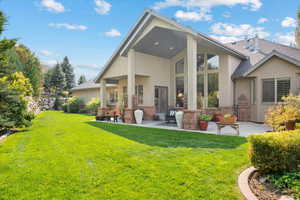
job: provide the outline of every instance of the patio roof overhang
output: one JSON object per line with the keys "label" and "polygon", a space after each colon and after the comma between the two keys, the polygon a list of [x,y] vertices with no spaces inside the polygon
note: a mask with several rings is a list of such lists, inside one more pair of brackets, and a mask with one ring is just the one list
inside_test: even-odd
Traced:
{"label": "patio roof overhang", "polygon": [[[127,56],[127,54],[130,48],[139,48],[144,51],[153,54],[153,50],[150,49],[146,50],[143,48],[144,44],[135,43],[142,34],[146,27],[150,24],[153,19],[157,18],[176,28],[180,34],[173,31],[172,34],[176,37],[183,38],[180,36],[183,32],[186,36],[188,34],[196,38],[199,44],[211,48],[216,48],[216,49],[238,57],[246,60],[246,56],[239,52],[225,45],[202,33],[196,31],[173,20],[163,16],[151,10],[147,9],[134,26],[121,44],[114,53],[106,64],[103,69],[98,75],[95,80],[95,82],[98,82],[114,60],[119,55],[123,56]],[[150,41],[152,37],[158,34],[154,32],[158,30],[154,28],[148,33],[151,34],[148,39],[149,41],[143,41],[145,44]],[[181,39],[178,43],[178,48],[182,48],[181,42],[182,44],[185,41]],[[170,54],[174,53],[165,53],[165,55],[161,54],[161,56],[165,56],[170,57]],[[165,52],[165,49],[161,49],[160,52]],[[169,46],[170,49],[169,44],[165,46]],[[176,45],[174,42],[174,46]]]}

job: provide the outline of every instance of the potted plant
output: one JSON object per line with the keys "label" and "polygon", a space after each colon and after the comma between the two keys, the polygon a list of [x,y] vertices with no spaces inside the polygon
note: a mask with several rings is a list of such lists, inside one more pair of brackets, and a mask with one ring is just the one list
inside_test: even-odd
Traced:
{"label": "potted plant", "polygon": [[203,114],[199,116],[199,124],[200,130],[202,130],[206,131],[208,126],[208,122],[212,120],[213,117],[211,115]]}
{"label": "potted plant", "polygon": [[237,117],[231,114],[226,114],[220,118],[220,122],[225,123],[235,123],[237,121]]}
{"label": "potted plant", "polygon": [[216,122],[220,122],[220,121],[223,116],[221,113],[222,112],[216,111],[213,116],[213,121]]}

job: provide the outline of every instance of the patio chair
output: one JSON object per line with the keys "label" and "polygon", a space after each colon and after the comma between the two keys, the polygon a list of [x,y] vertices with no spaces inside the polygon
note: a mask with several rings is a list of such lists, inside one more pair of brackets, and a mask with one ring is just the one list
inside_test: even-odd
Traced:
{"label": "patio chair", "polygon": [[170,121],[174,121],[172,122],[176,123],[176,109],[172,108],[173,109],[168,109],[168,110],[165,116],[165,121],[168,123],[170,123]]}

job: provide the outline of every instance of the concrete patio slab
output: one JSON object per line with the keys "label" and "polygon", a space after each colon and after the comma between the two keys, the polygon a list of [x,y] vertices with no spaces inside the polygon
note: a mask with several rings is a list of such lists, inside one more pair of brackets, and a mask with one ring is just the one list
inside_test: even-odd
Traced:
{"label": "concrete patio slab", "polygon": [[[213,134],[217,134],[217,127],[216,123],[210,121],[208,127],[207,131],[195,130],[187,130],[178,128],[176,124],[172,123],[168,123],[161,121],[143,121],[143,123],[141,124],[128,124],[121,122],[116,123],[118,124],[122,124],[127,125],[144,127],[153,128],[157,128],[171,130],[178,130],[182,131],[195,132]],[[239,122],[240,126],[240,136],[245,137],[252,134],[258,134],[273,130],[272,129],[272,128],[263,124],[261,124],[250,122]],[[236,131],[230,127],[224,127],[221,131],[221,135],[227,135],[236,136]],[[109,122],[105,121],[105,123],[112,123],[114,122]]]}

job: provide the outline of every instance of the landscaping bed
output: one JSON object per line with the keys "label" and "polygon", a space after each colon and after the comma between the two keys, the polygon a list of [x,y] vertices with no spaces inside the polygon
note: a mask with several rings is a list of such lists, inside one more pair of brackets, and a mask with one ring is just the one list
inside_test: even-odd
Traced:
{"label": "landscaping bed", "polygon": [[[292,178],[288,178],[288,176],[282,175],[269,175],[267,176],[262,174],[257,171],[255,171],[249,178],[249,184],[250,188],[255,195],[259,200],[277,200],[281,199],[282,200],[286,200],[293,199],[292,197],[297,200],[300,199],[300,192],[299,188],[300,184],[300,177],[296,180]],[[295,173],[295,177],[296,175],[298,173]]]}

